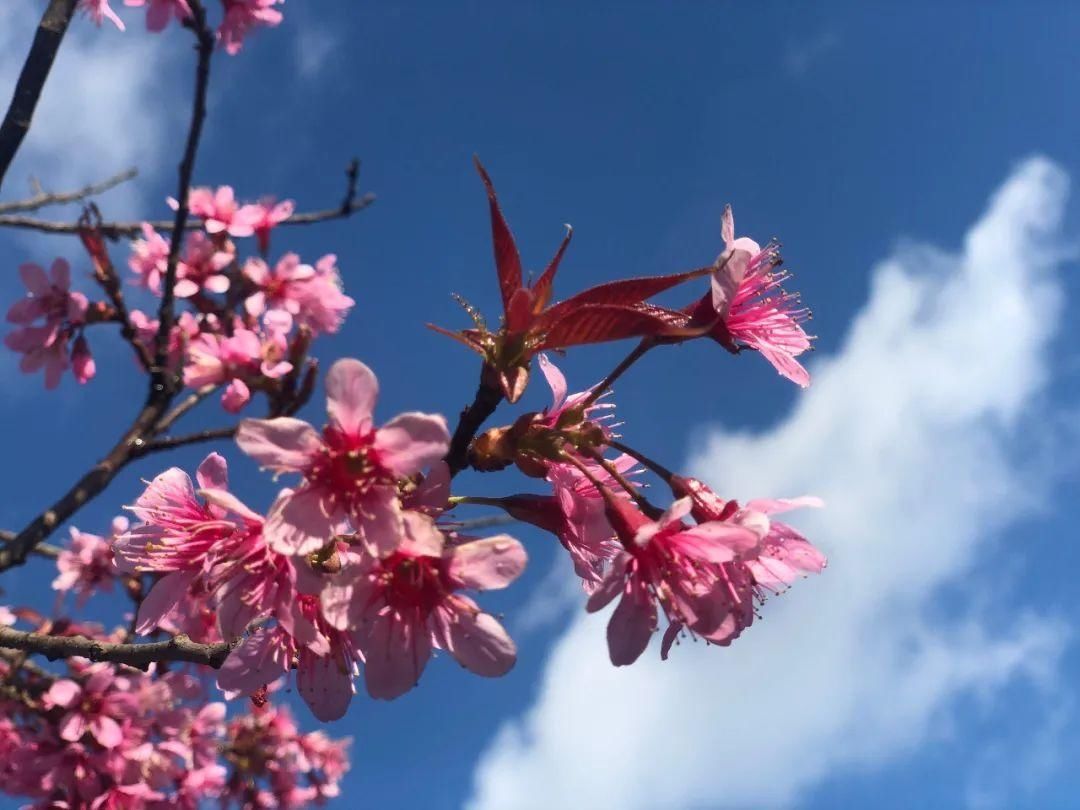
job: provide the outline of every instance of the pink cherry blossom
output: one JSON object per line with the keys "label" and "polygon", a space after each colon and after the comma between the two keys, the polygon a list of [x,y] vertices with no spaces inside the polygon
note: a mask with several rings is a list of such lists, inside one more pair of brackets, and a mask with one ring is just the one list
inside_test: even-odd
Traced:
{"label": "pink cherry blossom", "polygon": [[224,17],[218,30],[218,38],[227,53],[234,55],[242,49],[244,39],[250,30],[258,26],[274,27],[280,24],[283,18],[282,13],[275,8],[283,0],[222,0],[225,7]]}
{"label": "pink cherry blossom", "polygon": [[505,674],[516,662],[516,647],[500,623],[489,614],[482,612],[473,600],[457,592],[464,589],[485,590],[505,588],[521,574],[526,563],[526,552],[519,542],[506,535],[449,545],[430,517],[413,512],[403,514],[404,534],[401,544],[385,558],[362,556],[354,558],[355,566],[342,572],[343,583],[323,590],[323,608],[328,621],[340,629],[352,631],[364,656],[365,683],[371,697],[390,700],[416,686],[434,647],[446,650],[464,667],[477,674],[493,678]]}
{"label": "pink cherry blossom", "polygon": [[222,272],[235,261],[235,248],[229,240],[220,245],[201,231],[195,231],[188,235],[183,256],[177,266],[177,281],[173,291],[178,298],[189,298],[204,290],[209,293],[221,294],[228,291],[231,283],[229,277]]}
{"label": "pink cherry blossom", "polygon": [[305,478],[295,491],[279,499],[268,516],[265,531],[272,546],[284,553],[307,555],[321,548],[348,524],[361,535],[370,552],[384,555],[392,552],[400,540],[402,522],[397,483],[441,459],[449,447],[449,432],[442,416],[412,412],[399,415],[381,428],[373,427],[372,414],[379,390],[374,372],[356,359],[337,360],[326,376],[329,422],[320,435],[311,425],[293,417],[241,421],[237,436],[238,446],[263,466],[278,473],[297,472]]}
{"label": "pink cherry blossom", "polygon": [[154,32],[162,31],[174,17],[179,23],[191,17],[191,10],[187,0],[124,0],[126,6],[133,7],[147,7],[146,27],[149,31]]}
{"label": "pink cherry blossom", "polygon": [[161,283],[167,268],[167,259],[170,247],[169,241],[155,231],[149,223],[144,222],[141,226],[143,237],[132,241],[132,253],[128,260],[128,266],[135,275],[134,283],[156,293],[160,293]]}
{"label": "pink cherry blossom", "polygon": [[44,368],[45,376],[45,387],[50,390],[54,389],[58,386],[63,374],[69,367],[68,336],[52,325],[51,326],[25,327],[5,336],[4,342],[7,347],[22,355],[19,366],[22,373],[33,373]]}
{"label": "pink cherry blossom", "polygon": [[343,293],[334,255],[325,256],[314,266],[301,263],[298,254],[290,253],[282,257],[271,270],[264,260],[257,258],[248,259],[243,268],[244,277],[255,287],[255,291],[245,299],[245,309],[252,316],[256,317],[268,311],[280,310],[289,314],[301,325],[309,327],[315,334],[337,332],[354,301]]}
{"label": "pink cherry blossom", "polygon": [[590,611],[599,610],[621,594],[621,598],[609,622],[607,634],[610,658],[616,666],[632,664],[646,648],[652,633],[656,630],[658,602],[671,622],[709,639],[723,632],[726,639],[730,611],[724,590],[725,584],[715,573],[715,565],[733,561],[738,554],[757,547],[762,532],[755,526],[715,520],[688,527],[681,520],[691,511],[691,499],[683,498],[676,502],[656,521],[649,520],[628,502],[607,499],[607,514],[623,545],[623,550],[614,558],[601,585],[590,597],[587,606]]}
{"label": "pink cherry blossom", "polygon": [[59,725],[59,734],[61,738],[70,742],[78,742],[88,731],[103,748],[116,748],[123,743],[123,730],[117,718],[121,719],[135,711],[135,701],[132,695],[116,687],[114,672],[110,666],[102,664],[88,669],[86,680],[82,683],[67,679],[56,680],[43,697],[43,704],[48,707],[61,709],[66,711]]}
{"label": "pink cherry blossom", "polygon": [[[236,201],[233,188],[226,185],[213,190],[207,187],[192,188],[189,192],[188,207],[192,215],[203,219],[203,226],[206,232],[212,235],[227,234],[234,237],[246,237],[254,234],[254,224],[259,218],[258,207],[253,205],[241,205]],[[168,198],[167,203],[175,210],[180,206],[175,198]]]}
{"label": "pink cherry blossom", "polygon": [[[52,583],[53,589],[62,592],[71,591],[77,595],[77,604],[82,605],[90,595],[97,591],[111,592],[117,575],[114,563],[110,541],[99,536],[82,532],[72,526],[70,530],[71,541],[69,547],[61,550],[56,561],[59,573]],[[112,534],[114,538],[126,531],[128,524],[126,518],[118,517],[113,521]]]}
{"label": "pink cherry blossom", "polygon": [[121,31],[125,31],[125,26],[122,21],[110,7],[110,0],[79,0],[79,9],[89,16],[94,23],[100,27],[106,18],[111,22]]}
{"label": "pink cherry blossom", "polygon": [[8,322],[20,325],[29,325],[42,318],[47,325],[80,324],[84,321],[88,303],[87,298],[80,293],[70,291],[70,266],[66,260],[58,258],[53,263],[48,274],[39,265],[28,263],[19,266],[19,273],[29,294],[10,307],[7,314]]}
{"label": "pink cherry blossom", "polygon": [[270,236],[271,232],[277,225],[291,217],[295,209],[295,201],[289,200],[278,202],[270,198],[261,201],[254,206],[258,212],[258,216],[252,221],[260,253],[265,254],[269,251]]}
{"label": "pink cherry blossom", "polygon": [[257,332],[241,327],[234,328],[232,335],[202,333],[189,343],[183,375],[185,385],[196,388],[214,384],[229,383],[222,396],[222,404],[229,412],[238,412],[250,399],[249,383],[261,377],[272,380],[280,378],[292,371],[292,364],[284,359],[288,350],[287,334],[291,325],[289,316],[279,317],[283,313],[269,313],[264,320],[264,330]]}
{"label": "pink cherry blossom", "polygon": [[96,364],[84,335],[80,334],[72,343],[71,350],[71,361],[73,373],[76,379],[81,384],[85,384],[96,375]]}
{"label": "pink cherry blossom", "polygon": [[778,246],[770,243],[763,249],[753,240],[734,237],[733,216],[729,205],[724,212],[722,228],[726,249],[718,259],[712,279],[711,293],[699,302],[695,311],[697,317],[708,311],[716,322],[709,333],[712,338],[733,352],[745,347],[760,352],[781,375],[803,387],[809,386],[809,374],[795,358],[810,348],[811,340],[800,325],[810,317],[810,312],[802,305],[798,294],[787,293],[781,285],[791,276],[775,269],[781,262]]}

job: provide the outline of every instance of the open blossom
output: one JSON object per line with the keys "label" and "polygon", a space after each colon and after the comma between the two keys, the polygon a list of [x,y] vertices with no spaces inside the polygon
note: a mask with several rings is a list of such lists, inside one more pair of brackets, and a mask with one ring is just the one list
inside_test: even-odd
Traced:
{"label": "open blossom", "polygon": [[249,315],[257,317],[268,311],[281,310],[295,318],[299,324],[311,328],[314,333],[333,333],[338,330],[346,315],[355,302],[342,292],[340,278],[336,265],[336,257],[332,255],[323,256],[315,265],[303,264],[296,253],[287,253],[272,268],[261,258],[250,258],[244,265],[243,274],[256,290],[245,299],[245,308]]}
{"label": "open blossom", "polygon": [[291,217],[295,209],[295,203],[291,199],[278,202],[270,198],[262,200],[253,206],[257,211],[257,216],[253,217],[253,226],[258,243],[259,251],[264,254],[268,252],[271,232],[277,225]]}
{"label": "open blossom", "polygon": [[202,290],[207,292],[220,294],[228,291],[230,286],[230,278],[222,272],[235,261],[235,248],[231,242],[226,240],[220,245],[201,231],[195,231],[187,236],[184,253],[177,265],[177,281],[173,291],[178,298],[190,298]]}
{"label": "open blossom", "polygon": [[87,299],[83,294],[70,291],[70,266],[66,260],[58,257],[53,263],[48,274],[38,265],[29,262],[19,267],[20,276],[28,292],[27,296],[13,304],[8,310],[7,319],[11,324],[28,325],[41,318],[50,326],[58,326],[63,323],[80,324],[84,320],[88,305]]}
{"label": "open blossom", "polygon": [[88,669],[86,679],[81,683],[67,679],[56,680],[42,698],[45,707],[62,709],[66,712],[58,725],[60,738],[76,743],[88,731],[103,748],[115,748],[121,745],[124,739],[123,730],[117,718],[123,719],[126,715],[135,713],[136,706],[134,696],[125,690],[117,688],[115,671],[107,664],[100,664]]}
{"label": "open blossom", "polygon": [[598,610],[620,595],[620,600],[609,622],[607,634],[610,657],[616,667],[633,663],[647,647],[651,635],[657,628],[657,602],[662,607],[670,622],[687,628],[710,641],[721,634],[727,639],[730,610],[726,595],[726,582],[716,574],[716,565],[733,561],[738,554],[754,548],[763,533],[760,524],[768,521],[762,514],[739,523],[715,520],[688,527],[681,520],[691,511],[691,499],[683,498],[675,502],[657,521],[649,520],[628,502],[607,500],[609,518],[624,547],[613,560],[603,582],[590,597],[587,606],[590,611]]}
{"label": "open blossom", "polygon": [[724,212],[722,224],[725,251],[718,259],[713,275],[711,293],[698,304],[694,315],[699,319],[706,310],[716,322],[709,333],[711,337],[733,352],[744,346],[757,351],[783,376],[803,387],[809,386],[809,374],[795,358],[810,348],[810,338],[800,326],[810,315],[796,294],[787,293],[782,286],[789,276],[775,271],[781,261],[777,245],[770,244],[763,248],[748,238],[735,239],[733,216],[729,205]]}
{"label": "open blossom", "polygon": [[282,13],[275,8],[283,0],[222,0],[224,7],[224,16],[218,30],[218,38],[227,53],[234,55],[242,49],[244,39],[250,30],[258,26],[274,27],[280,24],[283,18]]}
{"label": "open blossom", "polygon": [[284,553],[308,554],[318,550],[349,525],[361,535],[371,553],[390,554],[398,544],[403,529],[397,483],[441,459],[449,447],[449,432],[442,416],[412,412],[401,414],[380,428],[373,426],[372,412],[378,396],[378,382],[371,369],[354,359],[337,360],[326,376],[329,421],[321,434],[305,421],[290,417],[242,421],[237,434],[237,445],[261,465],[278,473],[299,472],[304,480],[292,493],[278,500],[268,516],[265,530],[270,544]]}
{"label": "open blossom", "polygon": [[79,0],[79,9],[86,13],[96,25],[101,26],[104,20],[107,19],[111,22],[121,31],[125,31],[125,26],[121,19],[115,13],[110,6],[110,0]]}
{"label": "open blossom", "polygon": [[175,18],[179,23],[191,17],[191,8],[186,0],[124,0],[126,6],[133,7],[147,7],[146,27],[149,31],[154,32],[162,31],[168,24],[171,19]]}
{"label": "open blossom", "polygon": [[341,575],[341,583],[323,590],[324,614],[335,627],[352,631],[365,659],[365,682],[370,696],[390,700],[410,690],[418,681],[435,646],[447,651],[464,667],[477,674],[493,678],[505,674],[516,661],[516,647],[497,619],[481,610],[472,599],[459,593],[462,589],[485,590],[505,588],[522,573],[527,560],[524,548],[514,539],[506,535],[449,545],[430,517],[413,512],[403,514],[404,535],[398,547],[385,558],[357,555]]}
{"label": "open blossom", "polygon": [[[70,530],[71,541],[69,546],[61,550],[57,558],[58,575],[52,583],[52,588],[61,592],[74,591],[80,605],[95,591],[111,592],[116,575],[110,541],[97,535],[81,532],[72,526]],[[128,523],[125,518],[119,517],[113,520],[111,537],[116,537],[126,531]]]}
{"label": "open blossom", "polygon": [[[233,188],[229,186],[220,186],[215,190],[205,187],[192,188],[189,192],[188,207],[192,215],[202,218],[205,231],[212,235],[227,234],[234,237],[245,237],[253,235],[255,222],[259,216],[258,207],[253,205],[240,205],[236,200]],[[170,207],[176,210],[179,206],[178,200],[170,197],[167,201]]]}
{"label": "open blossom", "polygon": [[132,241],[132,253],[128,260],[128,266],[135,275],[134,283],[156,293],[160,293],[162,280],[166,273],[170,242],[156,231],[149,223],[144,222],[141,226],[143,237]]}

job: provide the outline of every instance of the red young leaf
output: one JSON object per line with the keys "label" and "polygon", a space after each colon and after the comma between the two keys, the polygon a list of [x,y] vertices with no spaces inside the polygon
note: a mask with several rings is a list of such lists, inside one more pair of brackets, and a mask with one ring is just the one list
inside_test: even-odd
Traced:
{"label": "red young leaf", "polygon": [[522,287],[522,268],[520,256],[512,235],[500,208],[492,181],[479,160],[474,155],[474,163],[484,183],[489,200],[494,252],[501,295],[505,311],[509,310],[510,299],[516,291]]}
{"label": "red young leaf", "polygon": [[550,324],[556,324],[570,312],[584,304],[629,305],[642,303],[646,299],[693,278],[705,275],[712,271],[711,266],[672,275],[638,277],[607,282],[587,289],[553,306],[538,317],[535,328],[543,329]]}
{"label": "red young leaf", "polygon": [[547,306],[551,296],[553,282],[562,258],[572,237],[573,227],[567,224],[567,232],[554,257],[532,288],[538,310]]}
{"label": "red young leaf", "polygon": [[568,312],[546,332],[536,350],[564,348],[576,345],[613,341],[626,338],[650,335],[665,336],[675,331],[665,315],[635,306],[600,304],[583,304]]}

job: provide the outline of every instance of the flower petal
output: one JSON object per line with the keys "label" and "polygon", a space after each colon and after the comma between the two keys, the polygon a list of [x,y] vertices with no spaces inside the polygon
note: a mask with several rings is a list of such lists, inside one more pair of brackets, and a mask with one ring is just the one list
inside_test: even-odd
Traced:
{"label": "flower petal", "polygon": [[409,476],[437,462],[445,456],[449,448],[450,436],[445,419],[440,415],[413,412],[400,414],[377,431],[374,445],[379,452],[381,462],[397,476]]}
{"label": "flower petal", "polygon": [[365,364],[355,359],[347,358],[335,362],[327,374],[325,382],[328,400],[327,406],[329,417],[341,430],[350,435],[355,435],[370,428],[373,410],[379,394],[378,381],[373,371]]}
{"label": "flower petal", "polygon": [[[516,663],[516,646],[505,629],[494,617],[467,604],[464,609],[456,610],[447,628],[451,646],[449,651],[461,665],[475,674],[487,677],[499,677],[506,674]],[[470,601],[458,597],[456,601],[466,603]]]}
{"label": "flower petal", "polygon": [[277,472],[301,472],[305,470],[314,454],[323,446],[320,436],[309,423],[291,417],[280,417],[267,420],[245,419],[240,423],[236,438],[238,446],[262,466]]}
{"label": "flower petal", "polygon": [[505,588],[523,572],[527,561],[527,554],[521,543],[506,534],[465,543],[452,549],[449,556],[449,576],[464,588],[484,590]]}
{"label": "flower petal", "polygon": [[412,689],[417,683],[430,657],[431,643],[429,632],[425,627],[414,625],[392,613],[387,612],[369,622],[359,635],[358,642],[365,655],[365,683],[370,696],[377,699],[391,700]]}
{"label": "flower petal", "polygon": [[339,661],[329,656],[319,657],[304,650],[300,656],[297,674],[297,690],[316,718],[324,723],[340,719],[346,712],[354,693],[351,676],[344,671]]}

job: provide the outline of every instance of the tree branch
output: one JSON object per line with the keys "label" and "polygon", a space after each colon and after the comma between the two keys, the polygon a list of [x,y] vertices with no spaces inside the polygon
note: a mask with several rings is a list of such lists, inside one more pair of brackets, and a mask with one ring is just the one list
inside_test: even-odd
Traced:
{"label": "tree branch", "polygon": [[[206,99],[211,58],[215,42],[213,33],[207,25],[205,11],[200,0],[190,0],[191,13],[188,23],[197,37],[197,55],[195,89],[190,123],[184,151],[178,169],[177,206],[173,229],[175,233],[183,233],[189,214],[189,196],[194,165],[206,113]],[[171,239],[158,314],[159,324],[154,343],[154,358],[148,404],[158,399],[171,397],[175,384],[174,376],[167,367],[168,342],[175,318],[175,286],[182,239]]]}
{"label": "tree branch", "polygon": [[0,204],[0,214],[30,211],[50,205],[77,202],[108,190],[134,178],[137,174],[137,170],[133,167],[96,184],[89,184],[80,189],[70,192],[47,193],[42,191],[29,198]]}
{"label": "tree branch", "polygon": [[481,426],[495,411],[503,397],[500,387],[488,383],[487,365],[485,365],[481,373],[481,379],[472,403],[466,406],[461,412],[458,423],[451,439],[450,447],[445,460],[449,467],[451,475],[455,475],[467,466],[469,445]]}
{"label": "tree branch", "polygon": [[[296,213],[278,225],[307,225],[348,217],[354,213],[365,209],[375,201],[376,196],[370,192],[356,199],[351,200],[348,205],[308,212]],[[73,223],[44,220],[17,215],[0,215],[0,227],[10,227],[60,235],[76,233],[79,225]],[[142,222],[102,222],[99,227],[102,236],[111,240],[136,237],[142,233]],[[147,223],[157,231],[169,233],[175,230],[175,221],[158,220]],[[188,218],[185,229],[202,227],[202,220],[197,218]]]}
{"label": "tree branch", "polygon": [[0,647],[43,655],[49,660],[74,657],[83,657],[95,662],[103,661],[131,666],[145,671],[154,662],[187,662],[220,668],[236,643],[198,644],[182,633],[166,641],[139,643],[121,643],[103,642],[83,636],[61,636],[27,632],[0,626]]}
{"label": "tree branch", "polygon": [[74,12],[77,0],[50,0],[37,29],[29,53],[18,78],[12,100],[0,128],[0,188],[5,175],[31,125],[32,117],[57,53],[64,37]]}
{"label": "tree branch", "polygon": [[144,443],[133,452],[133,458],[139,458],[152,453],[215,440],[233,438],[239,426],[235,426],[206,430],[186,435],[165,437]]}

